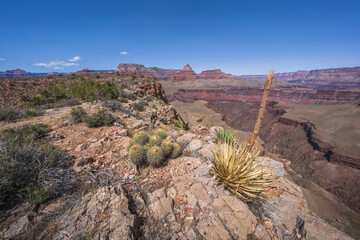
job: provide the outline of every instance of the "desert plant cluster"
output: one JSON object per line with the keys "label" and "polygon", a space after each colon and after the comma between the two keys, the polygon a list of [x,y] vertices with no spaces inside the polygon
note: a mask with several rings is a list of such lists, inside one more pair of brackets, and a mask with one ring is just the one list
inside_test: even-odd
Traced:
{"label": "desert plant cluster", "polygon": [[250,202],[259,199],[264,199],[272,181],[273,183],[272,173],[269,167],[265,166],[265,161],[258,161],[256,158],[260,152],[254,147],[249,150],[247,142],[238,143],[233,134],[225,130],[221,130],[216,133],[216,140],[218,144],[217,150],[213,152],[214,160],[211,167],[211,170],[214,175],[217,182],[224,185],[228,190],[239,197],[246,202]]}
{"label": "desert plant cluster", "polygon": [[58,194],[64,191],[70,186],[72,181],[66,165],[69,158],[65,152],[50,144],[44,139],[50,130],[45,124],[37,124],[35,125],[24,125],[20,127],[6,129],[1,132],[0,137],[0,209],[3,204],[24,200],[28,200],[36,204],[41,203]]}
{"label": "desert plant cluster", "polygon": [[97,112],[90,115],[88,115],[86,111],[80,106],[81,107],[76,107],[72,108],[71,113],[71,118],[72,122],[76,124],[80,123],[85,122],[87,126],[91,128],[103,126],[109,126],[113,124],[113,123],[116,119],[112,114],[104,109],[101,109],[97,111]]}
{"label": "desert plant cluster", "polygon": [[36,89],[33,93],[27,94],[22,96],[21,99],[22,104],[26,106],[38,106],[51,103],[56,103],[65,101],[69,99],[76,99],[84,101],[93,101],[98,100],[117,99],[119,96],[119,92],[116,86],[112,83],[108,81],[104,83],[88,78],[81,76],[80,79],[73,79],[75,80],[50,85],[47,89],[41,88]]}
{"label": "desert plant cluster", "polygon": [[166,164],[171,157],[173,159],[179,157],[182,153],[182,147],[177,143],[172,142],[166,139],[167,135],[166,131],[160,128],[159,128],[150,136],[146,133],[142,131],[136,132],[133,137],[129,142],[127,148],[129,152],[129,158],[136,166],[139,170],[142,166],[150,165],[154,167],[160,167]]}

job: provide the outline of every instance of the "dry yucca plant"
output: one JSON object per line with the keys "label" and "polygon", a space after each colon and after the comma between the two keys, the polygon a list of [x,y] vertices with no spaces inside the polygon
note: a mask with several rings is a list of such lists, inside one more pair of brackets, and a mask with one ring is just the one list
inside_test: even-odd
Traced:
{"label": "dry yucca plant", "polygon": [[223,183],[228,190],[239,197],[243,200],[248,202],[257,199],[263,199],[273,180],[271,169],[268,167],[264,166],[265,161],[258,161],[254,159],[259,155],[259,151],[256,148],[248,149],[248,143],[244,142],[238,145],[236,140],[230,143],[219,144],[217,152],[213,152],[214,160],[211,167],[215,178],[218,183]]}

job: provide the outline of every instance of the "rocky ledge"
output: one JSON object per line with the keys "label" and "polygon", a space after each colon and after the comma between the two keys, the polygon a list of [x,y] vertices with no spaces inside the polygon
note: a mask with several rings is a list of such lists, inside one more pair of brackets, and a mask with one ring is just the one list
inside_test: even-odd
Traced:
{"label": "rocky ledge", "polygon": [[[352,239],[345,234],[329,225],[310,211],[301,189],[287,178],[282,163],[268,158],[268,162],[277,178],[271,189],[267,202],[247,204],[230,194],[222,185],[215,185],[213,177],[209,173],[212,156],[211,151],[215,149],[214,134],[218,127],[208,128],[200,126],[186,132],[178,129],[168,128],[169,138],[187,146],[183,156],[170,161],[164,168],[146,168],[138,175],[127,154],[126,145],[129,140],[128,132],[139,128],[141,124],[130,124],[136,121],[129,116],[113,126],[87,130],[85,126],[67,126],[66,122],[62,125],[54,128],[52,136],[54,143],[70,152],[76,158],[74,166],[75,170],[81,174],[89,173],[91,177],[81,183],[92,187],[83,193],[66,196],[34,209],[24,204],[8,213],[2,220],[0,230],[0,237],[7,239],[76,239],[302,239]],[[49,112],[52,119],[63,118],[69,110]],[[91,105],[83,105],[87,109],[97,108]]]}

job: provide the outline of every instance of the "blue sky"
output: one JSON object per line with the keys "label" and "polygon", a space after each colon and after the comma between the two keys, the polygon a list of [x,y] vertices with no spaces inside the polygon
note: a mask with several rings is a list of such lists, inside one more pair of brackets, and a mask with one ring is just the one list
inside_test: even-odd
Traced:
{"label": "blue sky", "polygon": [[91,69],[115,69],[119,63],[140,63],[148,67],[153,66],[165,68],[180,68],[189,63],[196,72],[211,69],[219,68],[228,73],[237,74],[254,74],[267,73],[270,68],[280,72],[336,67],[351,67],[360,65],[360,1],[319,1],[293,0],[279,1],[275,0],[231,1],[195,1],[180,0],[116,1],[105,0],[99,1],[76,1],[0,0],[0,71],[18,68],[33,72],[71,72],[87,67]]}

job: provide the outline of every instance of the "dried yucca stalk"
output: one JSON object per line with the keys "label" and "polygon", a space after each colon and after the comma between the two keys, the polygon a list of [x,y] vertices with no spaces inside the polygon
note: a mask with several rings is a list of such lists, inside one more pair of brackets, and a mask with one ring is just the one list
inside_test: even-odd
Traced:
{"label": "dried yucca stalk", "polygon": [[271,169],[268,167],[264,166],[265,161],[258,161],[254,159],[259,155],[259,151],[256,148],[248,149],[248,143],[244,142],[239,145],[234,141],[229,143],[218,144],[218,150],[213,153],[214,161],[211,167],[215,178],[218,183],[223,183],[228,190],[239,197],[243,200],[248,202],[259,198],[262,199],[269,188],[269,186],[273,181]]}

